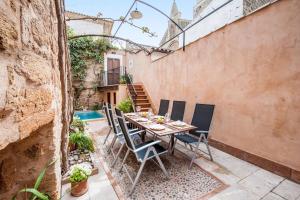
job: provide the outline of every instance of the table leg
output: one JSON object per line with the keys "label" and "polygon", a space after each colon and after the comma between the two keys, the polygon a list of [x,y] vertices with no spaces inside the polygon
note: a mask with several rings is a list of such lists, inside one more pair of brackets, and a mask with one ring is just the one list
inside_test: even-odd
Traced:
{"label": "table leg", "polygon": [[144,131],[141,135],[142,142],[145,142],[146,131]]}
{"label": "table leg", "polygon": [[172,154],[173,156],[174,152],[174,136],[175,138],[174,134],[171,135],[170,144],[170,154]]}

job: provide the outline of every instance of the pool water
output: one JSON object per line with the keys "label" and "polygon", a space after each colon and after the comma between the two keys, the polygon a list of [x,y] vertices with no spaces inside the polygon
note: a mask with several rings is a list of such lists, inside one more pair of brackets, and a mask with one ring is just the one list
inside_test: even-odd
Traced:
{"label": "pool water", "polygon": [[74,116],[79,118],[81,120],[91,120],[100,119],[104,117],[104,115],[96,111],[76,111],[74,114]]}

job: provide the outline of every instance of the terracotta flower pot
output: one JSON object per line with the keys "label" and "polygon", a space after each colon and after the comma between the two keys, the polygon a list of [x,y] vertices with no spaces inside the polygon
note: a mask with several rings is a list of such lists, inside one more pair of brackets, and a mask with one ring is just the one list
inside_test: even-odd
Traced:
{"label": "terracotta flower pot", "polygon": [[73,151],[77,149],[77,148],[76,144],[69,143],[69,147],[70,151]]}
{"label": "terracotta flower pot", "polygon": [[81,196],[87,192],[88,190],[88,182],[89,181],[85,180],[77,183],[71,183],[71,195],[77,197]]}

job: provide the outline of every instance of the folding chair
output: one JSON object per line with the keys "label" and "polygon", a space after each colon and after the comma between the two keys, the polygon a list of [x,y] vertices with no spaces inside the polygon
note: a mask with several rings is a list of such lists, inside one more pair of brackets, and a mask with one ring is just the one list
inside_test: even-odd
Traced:
{"label": "folding chair", "polygon": [[[128,130],[123,114],[120,110],[116,109],[116,114],[125,139],[126,145],[128,149],[124,158],[120,169],[119,171],[120,173],[124,166],[124,168],[129,178],[132,183],[133,184],[129,194],[130,195],[132,194],[137,183],[139,179],[145,164],[147,160],[151,160],[154,161],[162,170],[168,179],[168,174],[159,156],[163,154],[167,153],[167,149],[158,144],[162,141],[156,140],[158,141],[150,141],[142,143],[143,144],[136,145],[133,143],[132,138],[129,131]],[[134,153],[135,157],[136,157],[137,161],[141,163],[141,165],[134,180],[133,179],[130,175],[125,165],[126,160],[130,152]],[[155,158],[156,159],[158,163],[156,163],[154,159]]]}
{"label": "folding chair", "polygon": [[169,100],[161,99],[160,101],[159,112],[158,110],[158,115],[162,116],[166,116],[164,115],[168,112],[169,104]]}
{"label": "folding chair", "polygon": [[107,110],[111,109],[111,105],[105,102],[103,108],[105,112],[106,117],[108,122],[109,127],[109,131],[106,137],[105,138],[103,145],[104,144],[105,144],[113,128],[112,125],[111,119],[109,113],[109,111]]}
{"label": "folding chair", "polygon": [[[204,104],[196,104],[191,124],[197,127],[197,129],[189,132],[190,133],[186,133],[175,135],[175,142],[173,147],[173,151],[177,140],[179,140],[185,144],[185,145],[189,145],[191,149],[194,153],[189,167],[190,169],[196,157],[199,150],[199,145],[202,141],[206,146],[208,152],[202,152],[209,155],[211,161],[213,161],[212,155],[208,144],[208,137],[211,123],[215,106],[214,105]],[[192,145],[195,145],[194,150],[193,149]]]}
{"label": "folding chair", "polygon": [[[109,155],[110,151],[111,152],[114,158],[114,160],[112,163],[111,167],[113,167],[115,164],[122,150],[125,145],[124,137],[123,133],[120,128],[118,123],[116,122],[118,121],[114,116],[114,114],[112,108],[109,108],[108,111],[111,121],[112,127],[114,134],[114,136],[110,145],[107,151]],[[140,137],[138,134],[142,133],[143,131],[138,130],[140,129],[129,129],[129,132],[132,137],[133,137],[134,141],[136,141],[141,138]],[[115,156],[113,149],[113,148],[116,142],[118,140],[121,145],[121,146],[119,150]]]}
{"label": "folding chair", "polygon": [[182,121],[184,116],[186,102],[184,101],[173,101],[173,103],[171,115],[170,119],[175,121],[179,120]]}

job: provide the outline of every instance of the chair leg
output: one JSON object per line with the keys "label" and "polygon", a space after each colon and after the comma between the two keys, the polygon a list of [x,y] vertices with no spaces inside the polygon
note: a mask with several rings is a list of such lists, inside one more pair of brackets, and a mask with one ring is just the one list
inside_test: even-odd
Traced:
{"label": "chair leg", "polygon": [[114,136],[113,140],[112,140],[111,144],[108,149],[107,151],[109,155],[110,151],[111,152],[114,145],[116,141],[117,137],[118,136]]}
{"label": "chair leg", "polygon": [[129,154],[130,150],[128,149],[124,158],[122,162],[121,166],[119,170],[120,173],[122,169],[124,164],[125,164],[125,162]]}
{"label": "chair leg", "polygon": [[192,158],[192,160],[189,166],[189,170],[191,168],[194,161],[197,156],[197,151],[198,153],[200,141],[199,140],[195,148],[195,150],[194,152],[193,150],[194,154]]}
{"label": "chair leg", "polygon": [[173,153],[177,142],[177,138],[175,138],[174,143],[172,148],[171,153]]}
{"label": "chair leg", "polygon": [[117,154],[116,155],[116,156],[111,166],[112,168],[114,166],[122,150],[125,145],[125,144],[126,143],[122,144]]}
{"label": "chair leg", "polygon": [[158,162],[160,166],[160,167],[164,173],[167,178],[169,178],[169,175],[165,168],[165,167],[157,153],[155,149],[153,151],[155,155],[155,157]]}
{"label": "chair leg", "polygon": [[111,132],[112,128],[110,127],[109,131],[106,137],[105,138],[104,142],[102,143],[105,144]]}
{"label": "chair leg", "polygon": [[142,171],[147,160],[150,150],[150,148],[149,148],[146,153],[143,161],[142,162],[138,172],[134,181],[133,184],[132,188],[129,194],[130,195],[132,194],[136,185],[138,181]]}
{"label": "chair leg", "polygon": [[205,137],[204,142],[206,145],[210,158],[211,161],[213,161],[212,155],[210,149],[209,144],[208,146],[208,141]]}

